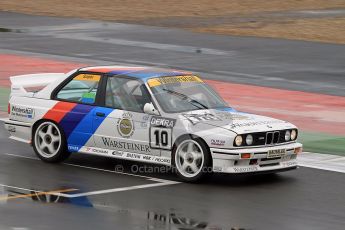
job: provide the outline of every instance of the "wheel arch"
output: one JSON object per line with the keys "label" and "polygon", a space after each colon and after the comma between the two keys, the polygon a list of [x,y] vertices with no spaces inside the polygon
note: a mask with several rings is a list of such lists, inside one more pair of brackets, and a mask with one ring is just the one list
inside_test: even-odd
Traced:
{"label": "wheel arch", "polygon": [[[35,121],[33,125],[32,126],[32,139],[31,144],[37,156],[43,161],[49,163],[57,163],[63,161],[69,157],[71,153],[71,152],[68,151],[68,145],[66,137],[63,129],[56,121],[49,119],[40,119],[36,121]],[[35,133],[36,131],[44,122],[48,122],[56,126],[56,127],[60,133],[60,143],[59,147],[56,151],[52,157],[48,157],[41,155],[41,153],[37,150]]]}
{"label": "wheel arch", "polygon": [[[210,156],[210,162],[212,168],[213,164],[213,160],[210,148],[206,141],[201,137],[197,135],[188,133],[189,134],[183,134],[176,138],[173,144],[172,149],[172,155],[170,156],[173,156],[173,151],[175,151],[177,147],[179,141],[180,141],[186,138],[196,139],[201,141],[205,146],[207,149],[208,153]],[[174,160],[173,158],[172,161]]]}
{"label": "wheel arch", "polygon": [[[60,133],[61,131],[64,138],[65,136],[64,130],[60,127],[60,125],[58,123],[53,120],[49,119],[40,119],[36,121],[35,122],[32,126],[31,133],[31,141],[34,137],[35,132],[39,125],[43,123],[44,122],[48,121],[53,123],[59,127],[60,131]],[[32,145],[32,140],[31,143]]]}

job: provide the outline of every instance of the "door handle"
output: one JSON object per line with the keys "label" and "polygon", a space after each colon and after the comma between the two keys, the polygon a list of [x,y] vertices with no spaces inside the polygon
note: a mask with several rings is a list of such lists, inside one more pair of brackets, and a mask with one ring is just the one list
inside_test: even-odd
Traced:
{"label": "door handle", "polygon": [[105,117],[105,113],[100,112],[96,112],[96,116],[101,117]]}

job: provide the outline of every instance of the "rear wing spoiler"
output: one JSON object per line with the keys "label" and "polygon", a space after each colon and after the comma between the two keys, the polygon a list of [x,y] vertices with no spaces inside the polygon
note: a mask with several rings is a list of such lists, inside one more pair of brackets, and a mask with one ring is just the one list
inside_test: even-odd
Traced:
{"label": "rear wing spoiler", "polygon": [[65,78],[66,75],[63,73],[42,73],[38,74],[31,74],[14,76],[10,77],[11,85],[11,96],[13,95],[32,96],[37,92],[41,90],[48,85],[58,80],[58,79]]}

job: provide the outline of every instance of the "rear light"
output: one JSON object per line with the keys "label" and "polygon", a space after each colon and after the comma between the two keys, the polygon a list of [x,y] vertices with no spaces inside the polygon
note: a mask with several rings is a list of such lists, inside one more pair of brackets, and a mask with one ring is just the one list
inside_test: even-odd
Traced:
{"label": "rear light", "polygon": [[242,153],[241,156],[242,159],[247,159],[251,158],[251,154],[249,153]]}
{"label": "rear light", "polygon": [[303,151],[302,147],[297,147],[299,148],[295,148],[294,151],[295,154],[299,154],[302,153],[302,149]]}
{"label": "rear light", "polygon": [[10,114],[10,103],[8,103],[8,114]]}

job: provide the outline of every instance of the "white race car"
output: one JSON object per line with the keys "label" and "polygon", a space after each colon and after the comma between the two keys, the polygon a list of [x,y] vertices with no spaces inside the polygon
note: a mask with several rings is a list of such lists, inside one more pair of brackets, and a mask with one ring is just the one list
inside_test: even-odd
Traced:
{"label": "white race car", "polygon": [[178,175],[187,181],[196,181],[208,172],[237,173],[264,172],[274,172],[297,168],[296,156],[302,151],[302,145],[296,142],[298,132],[296,127],[290,123],[267,117],[240,112],[232,108],[211,88],[198,77],[188,72],[142,67],[99,66],[77,69],[66,74],[54,73],[33,74],[11,77],[11,93],[8,108],[9,118],[5,120],[5,127],[9,131],[11,139],[31,144],[38,157],[46,162],[61,162],[74,152],[174,166]]}

